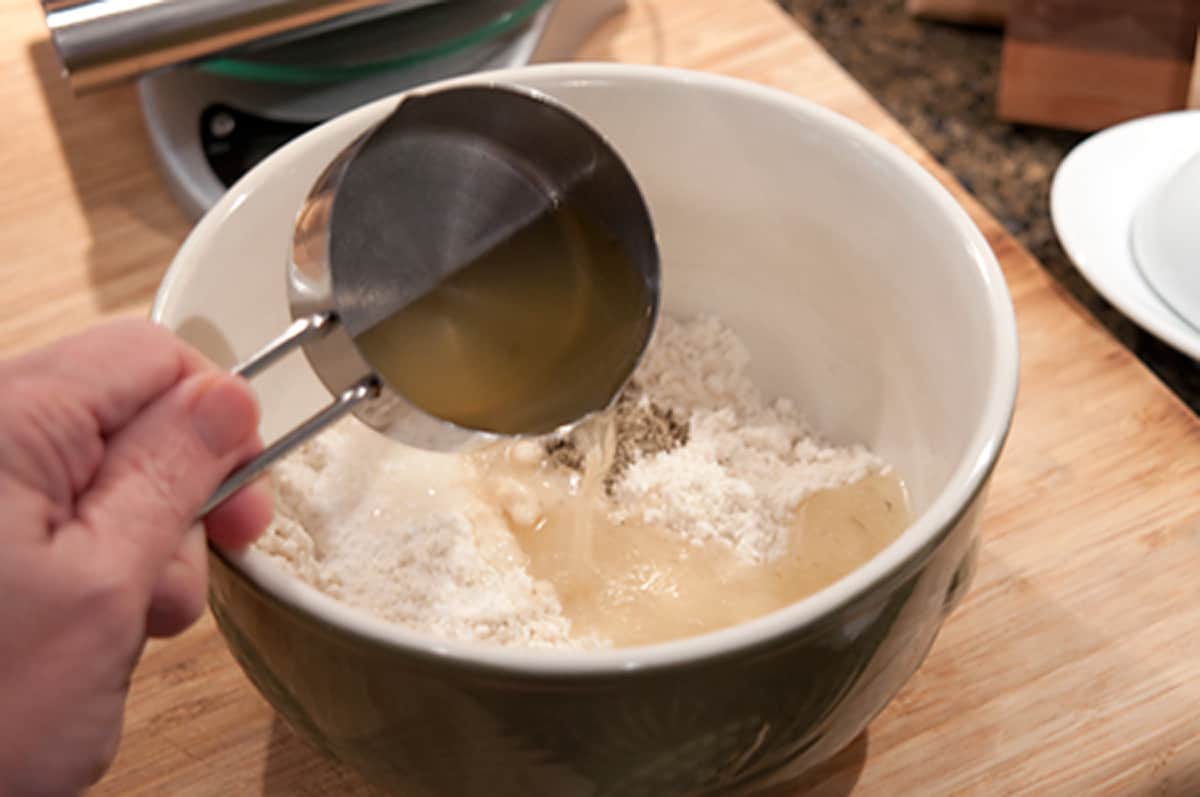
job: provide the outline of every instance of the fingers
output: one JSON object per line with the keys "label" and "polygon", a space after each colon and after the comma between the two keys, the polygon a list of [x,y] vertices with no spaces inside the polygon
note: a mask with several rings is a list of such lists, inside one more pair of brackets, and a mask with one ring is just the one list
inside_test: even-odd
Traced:
{"label": "fingers", "polygon": [[167,562],[152,593],[146,620],[146,631],[148,635],[158,637],[175,635],[183,631],[199,618],[205,608],[207,588],[207,549],[205,537],[202,527],[196,523],[185,533],[175,553]]}
{"label": "fingers", "polygon": [[133,575],[145,579],[147,592],[158,581],[158,575],[179,546],[180,539],[209,495],[234,467],[262,446],[257,436],[258,404],[245,381],[220,371],[207,371],[193,375],[163,394],[110,439],[108,449],[91,488],[80,499],[76,512],[83,529],[95,535],[99,544],[124,547],[123,556]]}
{"label": "fingers", "polygon": [[40,377],[52,380],[65,392],[88,408],[96,419],[102,435],[107,435],[122,427],[144,407],[187,376],[212,367],[203,356],[177,338],[166,328],[144,319],[123,319],[104,324],[78,335],[65,338],[24,356],[13,363],[12,367],[34,369]]}
{"label": "fingers", "polygon": [[[208,568],[206,537],[201,524],[194,524],[184,535],[175,553],[167,562],[152,593],[146,624],[147,635],[157,637],[171,636],[182,632],[201,616],[206,605]],[[271,520],[271,492],[263,485],[255,484],[241,490],[210,513],[205,519],[209,539],[227,548],[241,548],[253,542]]]}
{"label": "fingers", "polygon": [[259,482],[242,489],[209,513],[205,519],[205,525],[210,539],[219,546],[232,549],[241,549],[252,543],[264,530],[272,518],[273,508],[272,495],[266,484]]}
{"label": "fingers", "polygon": [[4,472],[0,466],[0,505],[3,515],[0,524],[0,546],[16,543],[32,543],[49,539],[52,529],[66,520],[67,513],[41,491],[30,486],[28,482]]}

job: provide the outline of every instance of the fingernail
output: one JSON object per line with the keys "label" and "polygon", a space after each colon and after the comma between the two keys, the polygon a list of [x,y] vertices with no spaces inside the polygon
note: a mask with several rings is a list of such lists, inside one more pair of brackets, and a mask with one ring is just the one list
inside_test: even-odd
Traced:
{"label": "fingernail", "polygon": [[197,435],[214,456],[223,457],[236,449],[254,432],[256,424],[255,409],[242,388],[225,375],[205,376],[190,404],[190,418]]}

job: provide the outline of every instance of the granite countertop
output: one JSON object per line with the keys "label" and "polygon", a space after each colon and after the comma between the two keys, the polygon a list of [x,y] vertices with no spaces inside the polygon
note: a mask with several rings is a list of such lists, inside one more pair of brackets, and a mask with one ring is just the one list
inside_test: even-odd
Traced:
{"label": "granite countertop", "polygon": [[999,29],[967,27],[914,19],[905,11],[904,0],[779,0],[780,4],[903,125],[1034,254],[1055,279],[1190,406],[1200,414],[1200,365],[1135,326],[1088,285],[1060,247],[1051,225],[1048,204],[1049,184],[1059,161],[1084,135],[1007,123],[995,118],[994,103],[999,73],[1002,33]]}

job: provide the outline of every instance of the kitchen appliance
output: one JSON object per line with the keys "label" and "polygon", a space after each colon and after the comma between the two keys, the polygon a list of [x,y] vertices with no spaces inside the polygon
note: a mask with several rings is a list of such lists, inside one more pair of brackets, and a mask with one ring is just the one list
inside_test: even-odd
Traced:
{"label": "kitchen appliance", "polygon": [[[427,82],[471,72],[568,58],[599,24],[625,7],[625,0],[395,0],[383,3],[366,0],[204,0],[143,0],[139,3],[68,2],[44,0],[47,22],[73,87],[82,92],[135,76],[150,140],[171,193],[189,216],[198,218],[243,174],[271,152],[317,124],[364,103]],[[296,9],[303,7],[317,21],[295,28]],[[187,16],[203,13],[203,7],[233,9],[192,22]],[[102,10],[127,6],[136,9],[123,16]],[[227,49],[215,49],[214,39],[237,43]],[[195,31],[221,31],[221,35],[204,37]],[[341,8],[340,16],[328,16],[328,7]],[[260,14],[246,13],[252,5]]]}

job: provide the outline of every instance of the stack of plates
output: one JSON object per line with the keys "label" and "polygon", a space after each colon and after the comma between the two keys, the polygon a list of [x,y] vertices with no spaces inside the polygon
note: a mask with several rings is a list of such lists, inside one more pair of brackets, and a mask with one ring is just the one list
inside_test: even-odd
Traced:
{"label": "stack of plates", "polygon": [[[199,68],[206,73],[251,81],[293,85],[348,83],[376,75],[401,72],[432,62],[443,61],[474,52],[474,57],[503,48],[545,6],[545,0],[459,0],[455,2],[427,2],[413,10],[411,0],[399,11],[392,10],[397,4],[388,4],[320,28],[260,41],[199,64]],[[448,62],[442,68],[454,69]]]}
{"label": "stack of plates", "polygon": [[1105,298],[1143,328],[1185,354],[1200,360],[1200,111],[1180,111],[1142,118],[1112,127],[1084,141],[1066,157],[1057,170],[1051,190],[1051,216],[1061,244],[1080,272]]}
{"label": "stack of plates", "polygon": [[270,152],[316,124],[372,100],[439,79],[472,72],[523,65],[538,57],[564,57],[548,53],[543,38],[549,27],[583,31],[624,5],[613,0],[399,0],[315,27],[262,40],[203,61],[145,76],[138,85],[149,134],[171,190],[185,210],[195,217],[202,213],[237,179]]}

